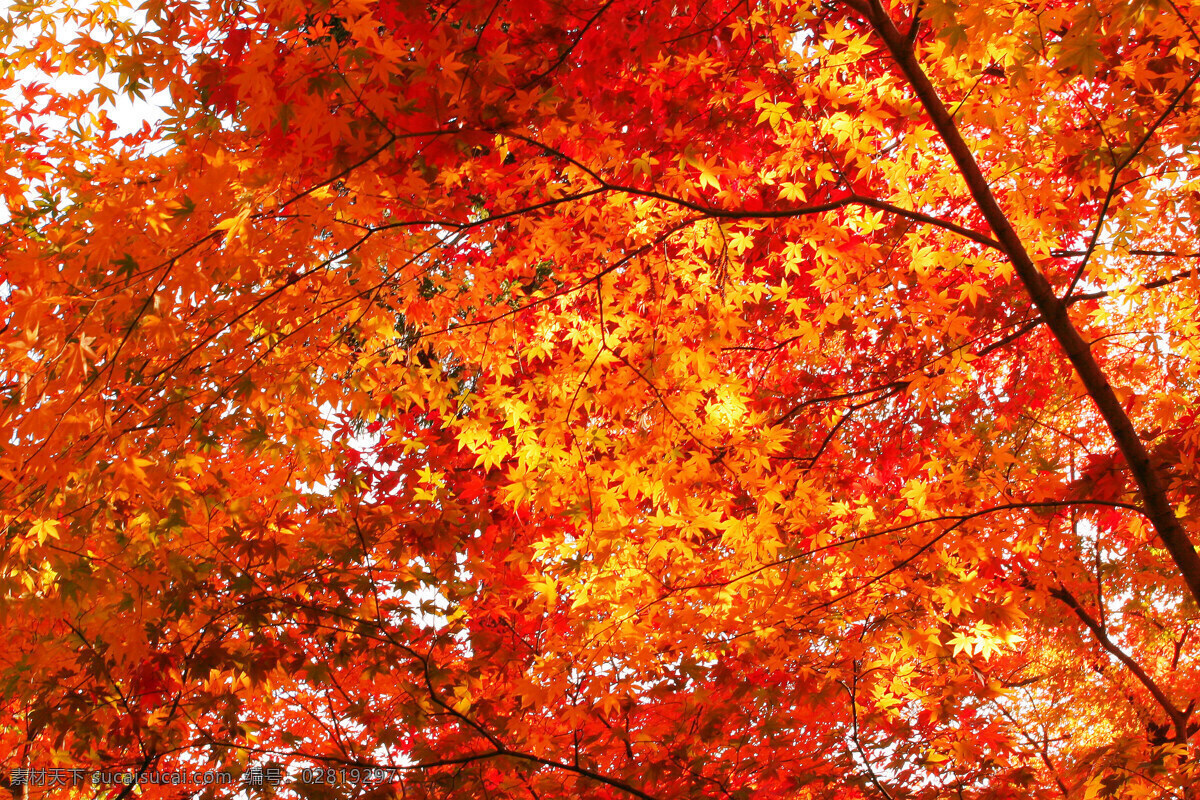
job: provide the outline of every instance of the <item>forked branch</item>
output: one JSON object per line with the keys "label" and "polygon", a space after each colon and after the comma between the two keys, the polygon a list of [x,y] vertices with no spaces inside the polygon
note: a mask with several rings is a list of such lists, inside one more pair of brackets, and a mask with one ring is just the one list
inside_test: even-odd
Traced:
{"label": "forked branch", "polygon": [[1166,484],[1104,372],[1068,314],[1068,304],[1061,299],[1034,262],[997,200],[972,152],[916,56],[913,45],[895,25],[879,0],[871,0],[870,5],[854,0],[847,4],[864,16],[882,40],[924,108],[959,169],[974,200],[1014,268],[1035,307],[1075,369],[1086,390],[1103,417],[1136,482],[1144,503],[1144,511],[1187,585],[1193,598],[1200,603],[1200,556],[1177,517],[1166,491]]}

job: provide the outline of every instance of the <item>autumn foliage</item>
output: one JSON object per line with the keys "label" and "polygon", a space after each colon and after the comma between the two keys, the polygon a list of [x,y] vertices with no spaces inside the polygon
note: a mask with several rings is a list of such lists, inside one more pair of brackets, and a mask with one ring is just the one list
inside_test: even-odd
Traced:
{"label": "autumn foliage", "polygon": [[[0,622],[0,785],[17,797],[584,798],[837,798],[1195,798],[1200,778],[1200,562],[1193,543],[1200,537],[1200,5],[1185,0],[1073,1],[485,0],[97,0],[9,3],[0,27],[0,198]],[[23,787],[11,770],[46,768],[243,772],[278,765],[281,786]],[[139,130],[121,127],[112,108],[134,96],[160,110]]]}

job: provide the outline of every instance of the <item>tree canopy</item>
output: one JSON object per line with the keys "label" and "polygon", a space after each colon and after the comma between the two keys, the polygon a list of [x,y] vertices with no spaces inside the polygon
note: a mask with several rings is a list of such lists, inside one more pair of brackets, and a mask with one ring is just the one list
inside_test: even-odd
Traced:
{"label": "tree canopy", "polygon": [[[1196,798],[1199,781],[1200,525],[1200,5],[1184,0],[672,0],[107,0],[18,2],[0,12],[0,199],[0,623],[0,785],[14,796],[582,799]],[[233,774],[227,785],[37,785],[15,769]],[[133,98],[158,110],[139,130],[122,128],[113,108]],[[249,768],[279,768],[282,784],[247,787]]]}

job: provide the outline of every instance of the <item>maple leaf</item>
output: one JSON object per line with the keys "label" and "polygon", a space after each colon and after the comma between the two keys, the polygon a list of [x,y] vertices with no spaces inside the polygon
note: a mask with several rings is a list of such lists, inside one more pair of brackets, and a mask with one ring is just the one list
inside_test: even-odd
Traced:
{"label": "maple leaf", "polygon": [[[14,3],[0,22],[4,221],[0,223],[0,527],[4,527],[0,741],[13,766],[243,772],[264,751],[283,761],[297,796],[709,798],[1022,797],[1194,795],[1192,698],[1200,692],[1192,611],[1200,596],[1197,278],[1200,190],[1193,113],[1200,16],[1190,3],[951,3],[528,2],[151,3],[132,16],[124,3]],[[121,131],[105,105],[117,94],[146,98],[156,121]],[[149,781],[127,792],[165,800],[180,792]]]}

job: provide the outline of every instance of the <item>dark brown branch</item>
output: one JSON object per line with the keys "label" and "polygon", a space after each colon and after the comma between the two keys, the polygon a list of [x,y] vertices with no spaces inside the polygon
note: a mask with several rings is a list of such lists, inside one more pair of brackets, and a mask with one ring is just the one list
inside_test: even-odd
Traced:
{"label": "dark brown branch", "polygon": [[1105,420],[1139,488],[1146,514],[1175,563],[1193,598],[1200,603],[1200,556],[1175,514],[1175,509],[1167,496],[1165,483],[1105,374],[1068,314],[1068,304],[1061,299],[1030,257],[1022,241],[993,194],[985,176],[907,40],[897,29],[879,1],[872,0],[870,21],[919,99],[935,128],[954,159],[975,201],[1019,276],[1030,298],[1073,366],[1085,388]]}
{"label": "dark brown branch", "polygon": [[545,153],[568,163],[580,170],[599,185],[599,189],[655,199],[693,211],[714,219],[787,219],[827,212],[854,205],[863,206],[947,230],[989,248],[1005,252],[1000,243],[985,234],[947,220],[895,205],[886,201],[850,193],[842,197],[818,204],[786,208],[732,209],[713,206],[650,189],[643,189],[610,182],[593,169],[563,152],[534,138],[512,131],[506,131],[503,135],[541,149]]}
{"label": "dark brown branch", "polygon": [[1200,70],[1196,70],[1188,81],[1176,94],[1169,105],[1164,110],[1125,157],[1113,165],[1112,175],[1086,251],[1082,255],[1082,259],[1073,278],[1063,295],[1069,296],[1082,276],[1096,248],[1111,205],[1117,194],[1124,184],[1118,184],[1119,176],[1140,154],[1155,133],[1174,111],[1182,100],[1200,78]]}
{"label": "dark brown branch", "polygon": [[1071,592],[1064,585],[1060,585],[1049,590],[1050,595],[1064,603],[1084,624],[1090,630],[1097,641],[1105,650],[1119,660],[1147,690],[1167,713],[1176,729],[1177,741],[1186,742],[1188,713],[1176,707],[1163,690],[1143,668],[1117,645],[1107,634],[1103,626],[1085,610]]}
{"label": "dark brown branch", "polygon": [[[1200,252],[1181,252],[1169,250],[1161,250],[1137,248],[1126,251],[1128,255],[1155,257],[1188,259],[1193,258],[1200,258]],[[1056,258],[1064,258],[1079,257],[1085,255],[1086,251],[1072,250],[1053,250],[1050,255]]]}
{"label": "dark brown branch", "polygon": [[1003,504],[962,514],[947,514],[920,519],[820,546],[764,563],[757,567],[724,580],[704,582],[675,587],[679,589],[720,588],[753,576],[766,570],[777,567],[829,550],[939,522],[954,522],[954,528],[976,518],[1005,511],[1040,509],[1063,509],[1079,505],[1118,508],[1141,513],[1140,507],[1117,501],[1105,501],[1086,499],[1057,501],[1041,501]]}
{"label": "dark brown branch", "polygon": [[857,661],[853,663],[855,668],[852,685],[848,685],[842,680],[837,681],[846,691],[849,696],[852,714],[851,738],[862,759],[869,777],[876,788],[886,800],[894,800],[893,796],[880,781],[874,769],[870,759],[860,739],[859,726],[859,718],[857,708],[857,686],[859,679],[859,665]]}
{"label": "dark brown branch", "polygon": [[[1136,287],[1128,287],[1143,290],[1151,290],[1176,283],[1196,275],[1195,271],[1190,270],[1170,276],[1141,284]],[[1068,304],[1083,301],[1105,298],[1120,290],[1103,290],[1095,292],[1073,295],[1065,299]]]}

